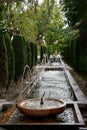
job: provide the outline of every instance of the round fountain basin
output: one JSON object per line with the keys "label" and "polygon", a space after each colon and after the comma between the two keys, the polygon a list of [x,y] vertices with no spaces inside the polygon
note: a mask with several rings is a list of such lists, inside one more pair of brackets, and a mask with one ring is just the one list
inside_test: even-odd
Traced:
{"label": "round fountain basin", "polygon": [[40,101],[42,99],[36,98],[32,98],[34,99],[28,99],[21,102],[17,104],[17,107],[21,113],[29,116],[33,116],[37,117],[42,116],[49,116],[58,114],[63,112],[66,108],[66,103],[64,101],[56,99],[50,98],[48,98],[44,99],[44,102],[41,106]]}

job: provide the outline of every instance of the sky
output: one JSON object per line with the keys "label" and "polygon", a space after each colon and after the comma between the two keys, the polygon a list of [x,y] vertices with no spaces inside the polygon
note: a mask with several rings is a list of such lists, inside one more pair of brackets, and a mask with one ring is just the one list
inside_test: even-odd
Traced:
{"label": "sky", "polygon": [[43,1],[44,0],[39,0],[39,3],[42,3]]}
{"label": "sky", "polygon": [[[40,4],[41,2],[42,4],[43,0],[38,0]],[[59,0],[55,0],[58,1],[59,3]]]}

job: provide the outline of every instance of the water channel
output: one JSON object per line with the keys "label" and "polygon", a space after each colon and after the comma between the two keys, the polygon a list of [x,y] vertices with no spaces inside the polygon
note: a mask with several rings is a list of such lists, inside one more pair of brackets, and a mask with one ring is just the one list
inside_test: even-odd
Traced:
{"label": "water channel", "polygon": [[[66,102],[70,101],[74,101],[75,99],[73,92],[71,89],[71,87],[67,80],[66,75],[64,69],[53,70],[49,69],[48,71],[44,69],[45,70],[41,72],[39,76],[39,79],[35,86],[31,91],[31,92],[26,95],[27,98],[39,98],[37,97],[41,98],[42,95],[45,91],[45,95],[44,98],[54,98],[62,100]],[[59,123],[57,122],[64,123],[75,123],[76,121],[78,122],[75,116],[74,112],[73,107],[69,108],[66,109],[63,113],[59,114],[54,117],[50,118],[52,117],[40,118],[33,119],[30,117],[28,117],[20,113],[18,109],[16,110],[10,118],[8,122],[6,123],[9,124],[17,124],[30,123],[28,124],[33,123],[31,124],[35,123],[39,123],[37,122],[43,123],[50,122],[51,124],[54,123]],[[51,66],[57,66],[61,64],[59,63],[53,63],[55,64],[51,64]]]}
{"label": "water channel", "polygon": [[41,73],[40,77],[41,75],[41,77],[37,84],[36,85],[35,89],[32,90],[31,94],[28,95],[28,98],[31,98],[29,97],[34,98],[38,97],[40,98],[45,91],[45,98],[56,98],[61,99],[65,101],[69,101],[73,100],[71,101],[75,100],[74,97],[73,92],[72,94],[71,88],[68,82],[67,81],[65,74],[63,70],[56,71],[52,71],[50,70],[48,71],[43,71],[43,73]]}

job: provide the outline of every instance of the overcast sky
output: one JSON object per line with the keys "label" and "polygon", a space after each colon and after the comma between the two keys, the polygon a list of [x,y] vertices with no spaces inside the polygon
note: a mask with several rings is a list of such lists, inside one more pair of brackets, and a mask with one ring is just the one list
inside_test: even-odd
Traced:
{"label": "overcast sky", "polygon": [[[43,0],[38,0],[40,4],[41,2],[42,4]],[[59,0],[55,0],[58,1],[59,3]]]}

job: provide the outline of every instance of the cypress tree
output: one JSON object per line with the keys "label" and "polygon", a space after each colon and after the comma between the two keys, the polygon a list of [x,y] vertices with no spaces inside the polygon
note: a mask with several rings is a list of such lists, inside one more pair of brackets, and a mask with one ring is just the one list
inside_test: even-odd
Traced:
{"label": "cypress tree", "polygon": [[35,47],[33,42],[30,42],[31,54],[31,69],[35,64],[34,65],[35,62]]}
{"label": "cypress tree", "polygon": [[25,47],[26,59],[26,64],[29,65],[30,68],[31,64],[31,53],[30,44],[27,40],[25,43]]}
{"label": "cypress tree", "polygon": [[5,41],[7,49],[8,65],[8,83],[7,88],[11,82],[14,78],[15,70],[15,64],[14,53],[11,41],[10,37],[8,33],[7,33],[3,36],[5,36]]}
{"label": "cypress tree", "polygon": [[35,66],[37,63],[37,45],[35,43]]}
{"label": "cypress tree", "polygon": [[27,42],[23,36],[24,49],[24,65],[28,64],[27,63]]}
{"label": "cypress tree", "polygon": [[43,57],[43,46],[40,46],[40,61],[42,61]]}
{"label": "cypress tree", "polygon": [[7,87],[8,79],[8,63],[7,50],[5,42],[5,39],[3,34],[0,34],[0,87]]}
{"label": "cypress tree", "polygon": [[43,58],[43,54],[47,53],[46,52],[46,47],[41,45],[40,48],[40,58],[41,62]]}
{"label": "cypress tree", "polygon": [[26,48],[27,58],[27,63],[25,63],[29,65],[30,68],[31,66],[31,51],[30,44],[27,40],[26,44]]}
{"label": "cypress tree", "polygon": [[25,64],[25,54],[24,53],[25,49],[24,45],[24,41],[23,37],[19,35],[15,35],[12,42],[13,47],[14,51],[15,61],[15,81],[19,80],[23,73],[23,71]]}

